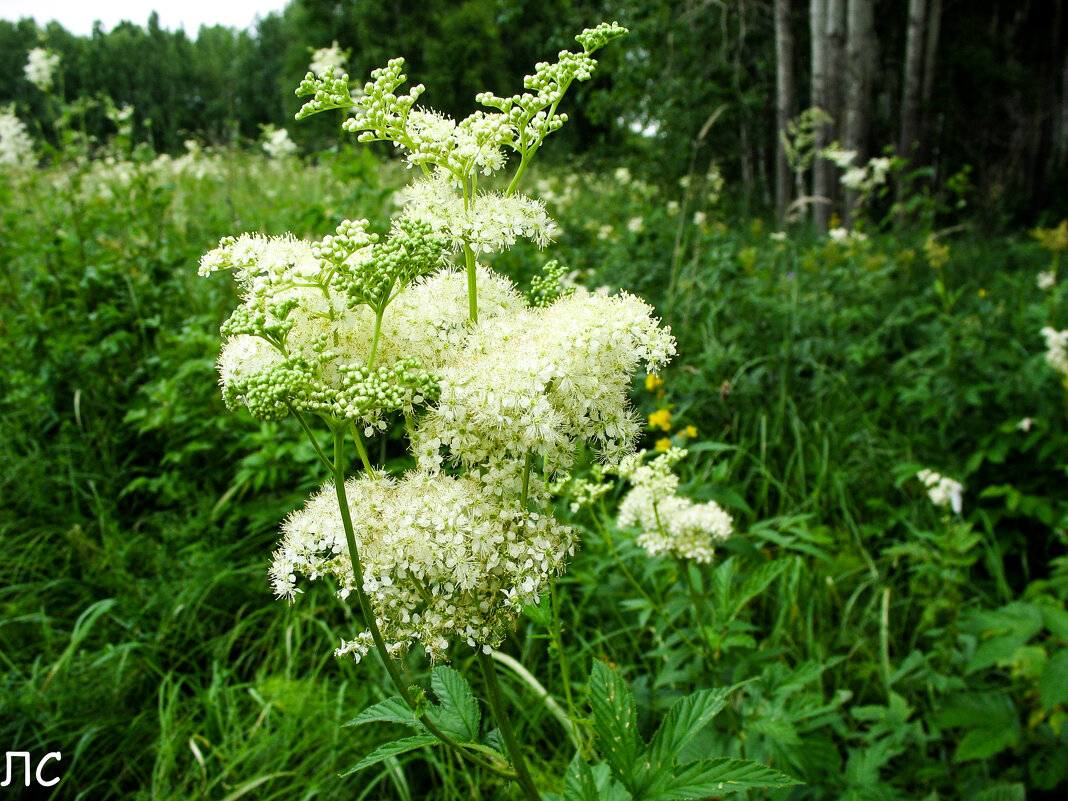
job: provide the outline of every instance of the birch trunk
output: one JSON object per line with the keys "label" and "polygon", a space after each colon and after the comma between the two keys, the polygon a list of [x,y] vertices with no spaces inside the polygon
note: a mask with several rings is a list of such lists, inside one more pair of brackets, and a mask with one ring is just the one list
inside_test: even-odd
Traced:
{"label": "birch trunk", "polygon": [[910,161],[914,161],[915,151],[920,139],[920,115],[924,60],[924,39],[927,11],[927,0],[909,0],[908,21],[901,107],[901,123],[898,154]]}
{"label": "birch trunk", "polygon": [[793,72],[794,46],[793,36],[790,25],[790,0],[774,0],[777,86],[776,103],[777,133],[776,142],[775,197],[776,213],[780,222],[784,220],[786,211],[791,199],[791,187],[793,175],[788,162],[782,137],[786,131],[789,120],[795,115],[794,102],[794,76]]}
{"label": "birch trunk", "polygon": [[[871,89],[875,60],[874,16],[873,11],[874,0],[848,0],[848,81],[845,117],[845,147],[857,153],[855,164],[862,165],[868,160],[868,141],[871,113]],[[851,219],[853,208],[856,201],[855,193],[850,193],[845,206],[845,219]]]}

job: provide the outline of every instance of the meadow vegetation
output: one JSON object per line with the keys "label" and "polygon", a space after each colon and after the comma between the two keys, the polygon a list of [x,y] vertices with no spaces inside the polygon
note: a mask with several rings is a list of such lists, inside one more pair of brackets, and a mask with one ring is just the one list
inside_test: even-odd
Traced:
{"label": "meadow vegetation", "polygon": [[[567,166],[551,162],[530,168],[526,190],[543,199],[561,229],[549,253],[524,245],[486,259],[525,291],[551,257],[570,283],[638,293],[672,329],[679,354],[663,371],[635,376],[631,396],[646,423],[640,444],[653,456],[680,447],[678,494],[729,513],[734,531],[703,559],[643,547],[641,516],[620,514],[633,485],[584,452],[558,492],[555,515],[575,527],[581,545],[543,603],[528,606],[497,656],[512,721],[542,793],[625,799],[597,772],[601,795],[583,795],[562,780],[576,752],[613,764],[596,706],[607,690],[632,694],[637,729],[647,743],[681,697],[733,688],[680,749],[678,765],[713,756],[757,760],[801,782],[741,794],[774,799],[1011,799],[1060,797],[1068,786],[1068,500],[1065,495],[1068,389],[1061,328],[1068,325],[1067,291],[1057,272],[1068,244],[1064,224],[988,233],[972,223],[963,183],[897,206],[889,187],[829,236],[751,214],[714,165],[676,180],[642,173],[641,165]],[[337,640],[362,628],[358,612],[319,581],[291,605],[274,600],[266,573],[281,522],[323,482],[318,456],[293,417],[268,422],[225,410],[218,386],[219,329],[238,301],[232,286],[196,276],[199,258],[237,230],[318,239],[354,215],[385,231],[409,176],[401,164],[346,143],[311,156],[192,146],[180,157],[160,156],[121,137],[88,143],[74,132],[39,165],[0,165],[0,264],[4,285],[0,495],[0,747],[64,757],[56,798],[235,799],[493,799],[518,796],[505,780],[442,749],[399,752],[344,780],[337,777],[404,730],[395,724],[343,726],[390,695],[380,660],[334,658]],[[412,466],[400,433],[375,438],[372,461],[398,471]],[[416,648],[402,663],[410,682],[429,685],[430,665]],[[467,673],[477,653],[460,642],[449,653],[452,667]],[[952,479],[961,487],[918,478],[924,469]],[[709,791],[647,797],[714,798]]]}

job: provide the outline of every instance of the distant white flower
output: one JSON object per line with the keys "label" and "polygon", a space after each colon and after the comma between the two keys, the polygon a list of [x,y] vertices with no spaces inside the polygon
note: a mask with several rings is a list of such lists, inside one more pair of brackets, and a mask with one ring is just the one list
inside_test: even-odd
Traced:
{"label": "distant white flower", "polygon": [[1033,418],[1028,417],[1020,420],[1016,426],[1017,430],[1025,432],[1029,432],[1033,424]]}
{"label": "distant white flower", "polygon": [[775,241],[786,241],[788,234],[784,231],[777,231],[769,234],[769,238]]}
{"label": "distant white flower", "polygon": [[950,507],[956,515],[962,513],[962,496],[963,488],[962,484],[952,479],[943,476],[929,469],[925,469],[917,472],[917,477],[927,488],[929,497],[933,504],[940,507]]}
{"label": "distant white flower", "polygon": [[626,167],[619,167],[614,172],[615,181],[625,186],[631,182],[632,178],[630,170]]}
{"label": "distant white flower", "polygon": [[628,220],[627,225],[628,230],[633,233],[641,233],[644,229],[644,222],[642,217],[635,217]]}
{"label": "distant white flower", "polygon": [[337,73],[344,69],[347,57],[344,51],[340,49],[336,40],[329,47],[315,50],[309,65],[309,70],[318,76],[322,76],[327,69],[333,67]]}
{"label": "distant white flower", "polygon": [[25,78],[43,91],[47,91],[51,88],[60,59],[59,55],[43,48],[34,48],[29,52],[27,62],[24,68]]}
{"label": "distant white flower", "polygon": [[867,235],[861,232],[841,227],[829,229],[828,234],[829,239],[834,243],[838,245],[842,245],[865,241],[867,239]]}
{"label": "distant white flower", "polygon": [[26,167],[33,164],[33,143],[24,124],[14,113],[13,105],[0,107],[0,167]]}
{"label": "distant white flower", "polygon": [[1037,277],[1037,285],[1041,290],[1046,291],[1052,290],[1056,284],[1056,273],[1052,271],[1040,271]]}
{"label": "distant white flower", "polygon": [[1047,348],[1045,359],[1048,365],[1063,377],[1068,378],[1068,330],[1058,331],[1048,326],[1041,329],[1041,333],[1045,339]]}
{"label": "distant white flower", "polygon": [[866,187],[868,177],[868,173],[866,169],[862,167],[849,167],[840,179],[841,184],[847,188],[854,191],[858,191]]}
{"label": "distant white flower", "polygon": [[851,166],[853,161],[857,157],[857,152],[852,150],[845,150],[841,149],[836,146],[833,146],[824,150],[819,154],[842,170]]}
{"label": "distant white flower", "polygon": [[696,211],[693,216],[693,224],[698,227],[702,227],[706,224],[707,220],[707,216],[705,212],[701,211]]}
{"label": "distant white flower", "polygon": [[264,128],[261,135],[262,145],[264,150],[271,159],[278,159],[288,157],[296,154],[298,149],[296,143],[292,141],[287,130],[283,128],[279,129],[269,125]]}
{"label": "distant white flower", "polygon": [[679,203],[676,201],[669,201],[666,206],[666,212],[671,216],[675,216],[679,213],[680,207]]}

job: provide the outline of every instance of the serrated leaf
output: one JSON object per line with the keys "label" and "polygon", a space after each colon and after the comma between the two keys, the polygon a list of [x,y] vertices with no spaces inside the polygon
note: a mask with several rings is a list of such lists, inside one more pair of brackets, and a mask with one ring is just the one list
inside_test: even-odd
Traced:
{"label": "serrated leaf", "polygon": [[1043,621],[1047,629],[1057,638],[1064,641],[1068,641],[1068,613],[1063,609],[1048,607],[1043,607],[1041,611]]}
{"label": "serrated leaf", "polygon": [[402,698],[393,697],[370,706],[353,719],[341,725],[346,726],[357,726],[372,722],[390,722],[397,723],[421,730],[423,726]]}
{"label": "serrated leaf", "polygon": [[702,690],[685,697],[673,704],[651,741],[648,756],[654,771],[666,768],[670,769],[683,747],[715,717],[724,707],[729,688],[714,690]]}
{"label": "serrated leaf", "polygon": [[415,750],[428,745],[436,744],[440,742],[434,735],[422,734],[389,742],[374,750],[351,768],[341,774],[342,777],[350,775],[392,757]]}
{"label": "serrated leaf", "polygon": [[734,600],[729,617],[734,618],[748,602],[764,591],[783,571],[788,563],[784,558],[763,565],[744,582]]}
{"label": "serrated leaf", "polygon": [[971,760],[989,758],[1016,744],[1018,737],[1016,729],[1011,726],[1001,728],[983,728],[973,729],[967,732],[959,744],[953,758],[954,762],[961,762]]}
{"label": "serrated leaf", "polygon": [[565,776],[565,785],[563,797],[563,801],[599,801],[599,795],[596,780],[590,767],[582,757],[581,753],[577,752],[568,767]]}
{"label": "serrated leaf", "polygon": [[439,706],[433,709],[431,716],[447,735],[462,742],[472,742],[477,740],[481,715],[479,708],[468,683],[458,671],[450,667],[442,665],[434,668],[431,679],[431,686],[439,701]]}
{"label": "serrated leaf", "polygon": [[603,663],[595,660],[590,681],[590,700],[593,716],[593,728],[597,738],[597,748],[613,770],[613,774],[629,789],[631,785],[631,771],[641,744],[637,729],[636,711],[633,696],[629,688],[620,676]]}
{"label": "serrated leaf", "polygon": [[599,795],[599,801],[632,801],[633,796],[616,780],[612,778],[609,766],[605,763],[600,763],[592,767]]}
{"label": "serrated leaf", "polygon": [[749,789],[772,788],[796,785],[801,783],[785,774],[752,760],[719,758],[693,763],[681,770],[667,785],[664,789],[654,795],[649,796],[648,801],[682,801],[686,799],[703,799],[712,795],[720,795]]}
{"label": "serrated leaf", "polygon": [[1039,689],[1044,711],[1049,712],[1056,704],[1068,702],[1068,650],[1060,650],[1046,662],[1039,684]]}

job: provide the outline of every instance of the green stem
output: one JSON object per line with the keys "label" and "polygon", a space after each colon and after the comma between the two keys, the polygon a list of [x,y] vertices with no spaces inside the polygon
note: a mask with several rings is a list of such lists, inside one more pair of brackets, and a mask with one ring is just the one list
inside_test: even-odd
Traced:
{"label": "green stem", "polygon": [[304,418],[291,404],[286,404],[291,412],[296,418],[310,441],[319,459],[328,469],[333,470],[333,463],[326,455],[322,449],[314,433]]}
{"label": "green stem", "polygon": [[[570,683],[570,667],[568,658],[562,642],[562,624],[560,616],[559,603],[556,592],[555,584],[550,587],[550,605],[552,625],[550,631],[552,638],[552,645],[556,650],[560,667],[565,697],[568,707],[569,717],[572,722],[579,717],[573,698]],[[581,743],[576,743],[577,747],[581,747]],[[573,729],[577,734],[577,726]]]}
{"label": "green stem", "polygon": [[469,314],[469,319],[472,325],[477,324],[478,320],[477,285],[477,275],[475,254],[466,242],[464,244],[464,251],[468,288]]}
{"label": "green stem", "polygon": [[656,612],[672,632],[676,634],[689,648],[704,655],[707,660],[710,656],[708,652],[696,644],[679,629],[675,625],[665,612],[661,603],[657,602],[649,595],[626,565],[616,547],[610,534],[597,515],[593,514],[592,516],[598,529],[614,557],[618,566],[633,587]]}
{"label": "green stem", "polygon": [[355,421],[351,421],[350,425],[359,456],[367,473],[373,476],[375,472],[370,462],[369,457],[363,442]]}
{"label": "green stem", "polygon": [[[373,610],[363,588],[363,575],[345,488],[344,444],[345,440],[345,425],[339,425],[334,430],[334,450],[335,456],[332,471],[334,484],[353,570],[354,588],[362,615],[389,676],[398,692],[407,705],[414,711],[417,705],[397,667],[389,653],[376,621]],[[506,778],[517,778],[517,774],[502,768],[465,748],[442,731],[427,715],[423,714],[418,718],[428,731],[469,761]]]}
{"label": "green stem", "polygon": [[367,366],[368,370],[372,369],[377,350],[380,334],[384,309],[378,309],[376,314],[370,353]]}
{"label": "green stem", "polygon": [[516,773],[516,781],[529,801],[540,801],[541,797],[535,786],[521,751],[509,718],[505,710],[503,697],[492,658],[480,648],[476,648],[476,655],[485,680],[489,702],[502,737]]}

